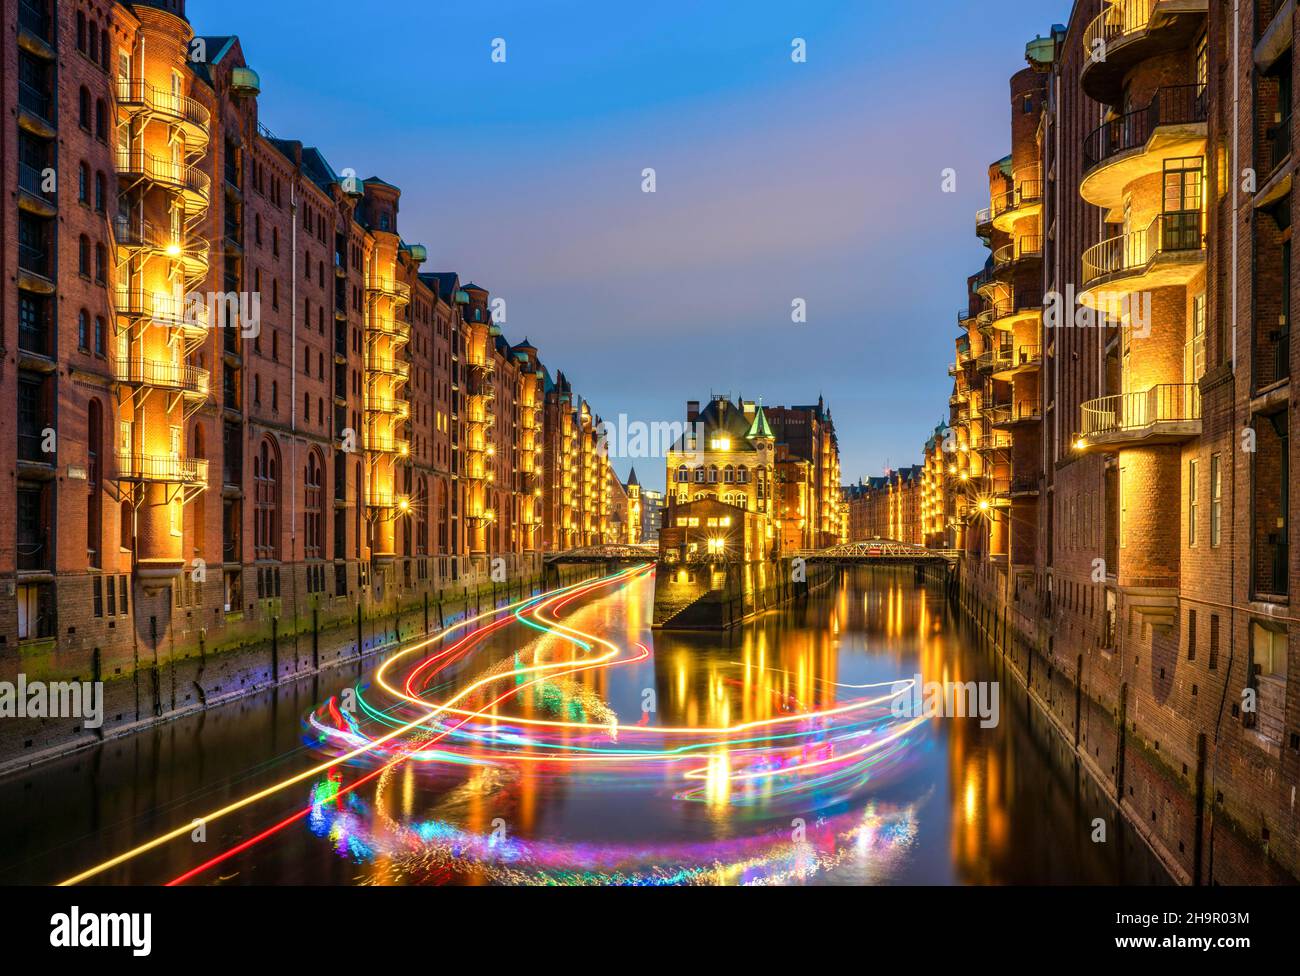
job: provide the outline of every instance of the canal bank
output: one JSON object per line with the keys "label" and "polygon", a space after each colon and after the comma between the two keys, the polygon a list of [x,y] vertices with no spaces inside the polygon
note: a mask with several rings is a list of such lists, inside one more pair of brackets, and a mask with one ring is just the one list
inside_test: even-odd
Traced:
{"label": "canal bank", "polygon": [[[1020,685],[1082,769],[1105,791],[1128,825],[1132,827],[1179,884],[1292,884],[1297,879],[1271,857],[1265,829],[1263,843],[1223,808],[1222,786],[1216,790],[1213,745],[1205,734],[1198,735],[1194,762],[1173,763],[1162,752],[1157,723],[1136,708],[1129,680],[1120,680],[1113,699],[1100,696],[1087,678],[1091,655],[1082,643],[1082,634],[1057,630],[1049,598],[1045,606],[1033,591],[1016,589],[1014,599],[1006,599],[1005,578],[996,566],[964,559],[945,583],[947,596]],[[1116,653],[1093,650],[1110,660]]]}
{"label": "canal bank", "polygon": [[595,577],[606,570],[603,564],[548,565],[538,558],[516,557],[500,562],[496,581],[488,557],[465,557],[456,578],[389,581],[389,572],[375,577],[387,583],[366,587],[359,599],[292,594],[261,600],[242,613],[227,614],[221,640],[210,639],[207,629],[187,625],[192,615],[178,606],[160,631],[156,623],[135,641],[134,652],[107,674],[97,650],[76,664],[67,653],[24,658],[16,666],[28,682],[94,682],[102,687],[102,725],[88,730],[78,718],[10,717],[0,721],[0,777],[285,684],[350,666],[359,666],[412,640],[429,636],[486,610]]}

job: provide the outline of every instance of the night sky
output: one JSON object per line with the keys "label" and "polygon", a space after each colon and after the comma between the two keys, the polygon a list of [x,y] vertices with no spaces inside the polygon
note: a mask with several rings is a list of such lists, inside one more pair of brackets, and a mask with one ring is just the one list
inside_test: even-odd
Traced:
{"label": "night sky", "polygon": [[[922,441],[946,414],[956,310],[964,303],[964,281],[988,256],[974,235],[974,212],[987,204],[986,166],[1008,151],[1010,75],[1024,66],[1024,43],[1068,16],[1068,0],[1003,0],[997,14],[970,0],[817,2],[639,3],[594,0],[343,3],[318,0],[189,0],[188,15],[199,34],[239,34],[248,62],[262,76],[261,120],[275,135],[319,146],[336,169],[381,176],[403,188],[399,228],[406,241],[428,246],[427,270],[455,270],[507,300],[505,334],[514,342],[527,336],[603,417],[650,421],[682,419],[685,401],[724,392],[779,405],[828,399],[838,428],[845,482],[919,460]],[[662,488],[663,460],[634,460],[643,485]],[[806,299],[808,323],[791,323],[791,302]],[[941,193],[942,171],[957,170],[957,193]],[[806,39],[807,63],[790,60],[794,37]],[[641,192],[645,167],[656,170],[656,193]],[[505,39],[505,63],[491,60],[493,38]]]}

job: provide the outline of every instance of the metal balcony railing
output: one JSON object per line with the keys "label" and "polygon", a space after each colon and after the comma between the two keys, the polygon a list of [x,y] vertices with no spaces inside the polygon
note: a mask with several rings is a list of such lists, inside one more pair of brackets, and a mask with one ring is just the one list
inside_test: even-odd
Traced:
{"label": "metal balcony railing", "polygon": [[18,184],[20,189],[33,196],[38,197],[52,204],[57,203],[57,192],[53,190],[46,192],[44,188],[45,179],[42,170],[23,161],[18,162]]}
{"label": "metal balcony railing", "polygon": [[1098,47],[1098,42],[1108,45],[1132,35],[1145,31],[1149,25],[1159,0],[1115,0],[1091,22],[1085,32],[1083,41],[1084,49],[1084,64],[1091,62]]}
{"label": "metal balcony railing", "polygon": [[1269,150],[1267,157],[1268,172],[1275,170],[1283,164],[1290,156],[1292,145],[1292,116],[1290,114],[1279,123],[1269,128],[1267,134],[1268,138]]}
{"label": "metal balcony railing", "polygon": [[1003,266],[1031,257],[1041,257],[1043,250],[1043,238],[1038,235],[1026,235],[997,249],[993,254],[994,265]]}
{"label": "metal balcony railing", "polygon": [[1083,149],[1085,172],[1117,154],[1145,146],[1156,129],[1162,126],[1206,123],[1208,115],[1208,100],[1205,86],[1196,84],[1159,88],[1146,107],[1125,114],[1103,124],[1085,138]]}
{"label": "metal balcony railing", "polygon": [[115,308],[120,315],[136,318],[150,318],[155,325],[189,328],[195,330],[207,330],[210,325],[209,309],[205,303],[198,301],[187,301],[183,296],[158,292],[150,293],[120,285],[115,290]]}
{"label": "metal balcony railing", "polygon": [[202,103],[191,97],[155,86],[145,81],[119,79],[116,84],[116,97],[120,106],[139,106],[153,113],[193,127],[206,133],[210,124],[210,112]]}
{"label": "metal balcony railing", "polygon": [[1146,391],[1107,396],[1084,403],[1081,408],[1081,434],[1085,437],[1102,434],[1143,431],[1160,423],[1190,422],[1201,419],[1201,400],[1199,384],[1160,384]]}
{"label": "metal balcony railing", "polygon": [[1099,279],[1113,275],[1142,272],[1161,254],[1202,250],[1204,245],[1202,229],[1202,215],[1200,209],[1164,213],[1156,216],[1145,230],[1122,234],[1089,248],[1083,255],[1084,287],[1089,287]]}
{"label": "metal balcony railing", "polygon": [[169,454],[151,454],[129,453],[118,451],[117,461],[120,480],[177,483],[199,485],[207,485],[209,461],[199,458],[183,458]]}
{"label": "metal balcony railing", "polygon": [[121,383],[176,390],[197,396],[207,397],[210,387],[210,375],[207,369],[182,363],[175,363],[144,358],[114,359],[113,364],[114,377]]}
{"label": "metal balcony railing", "polygon": [[45,0],[20,0],[18,7],[18,22],[20,27],[31,32],[48,44],[53,42],[51,30],[51,21]]}
{"label": "metal balcony railing", "polygon": [[410,363],[390,356],[386,356],[372,352],[366,356],[366,367],[370,372],[393,376],[403,380],[408,379],[410,374]]}
{"label": "metal balcony railing", "polygon": [[53,124],[55,120],[54,115],[54,100],[51,92],[38,88],[25,81],[19,80],[18,85],[18,100],[21,108],[31,112],[47,123]]}
{"label": "metal balcony railing", "polygon": [[210,199],[211,178],[198,167],[165,159],[140,150],[129,150],[120,148],[116,155],[116,166],[121,175],[138,176],[164,186],[196,196],[205,204]]}
{"label": "metal balcony railing", "polygon": [[377,453],[395,454],[404,456],[409,453],[409,441],[386,432],[371,431],[366,434],[364,440],[366,450]]}
{"label": "metal balcony railing", "polygon": [[366,287],[367,292],[376,295],[381,295],[400,303],[407,303],[410,299],[411,290],[409,285],[391,278],[376,275],[369,278]]}

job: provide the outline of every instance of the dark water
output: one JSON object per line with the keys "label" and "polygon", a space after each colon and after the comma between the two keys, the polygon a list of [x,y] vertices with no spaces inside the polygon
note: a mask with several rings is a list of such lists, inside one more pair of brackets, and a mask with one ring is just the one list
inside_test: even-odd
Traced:
{"label": "dark water", "polygon": [[[653,579],[647,575],[571,601],[557,618],[582,636],[585,649],[515,621],[503,626],[428,686],[438,702],[488,675],[505,673],[512,697],[438,744],[439,756],[384,766],[367,755],[327,768],[349,745],[324,740],[303,721],[334,695],[360,688],[357,732],[374,740],[385,728],[367,709],[394,704],[374,683],[373,670],[338,672],[276,689],[0,781],[0,883],[54,883],[130,851],[131,856],[94,876],[97,883],[166,882],[212,861],[187,883],[760,883],[867,884],[1166,883],[1164,872],[1063,749],[1011,680],[998,682],[999,722],[985,729],[977,718],[936,718],[908,723],[877,709],[869,731],[852,727],[839,742],[817,722],[776,725],[790,737],[770,739],[773,720],[836,711],[918,673],[928,681],[999,681],[998,660],[963,632],[937,592],[914,584],[910,571],[859,570],[807,600],[724,635],[651,633]],[[620,663],[529,686],[520,670],[533,662],[598,652],[597,636],[627,652]],[[749,742],[676,754],[699,727],[761,727]],[[514,738],[512,717],[553,723],[544,744]],[[319,766],[321,770],[229,813],[209,814]],[[143,852],[137,847],[182,826],[184,834]],[[864,741],[874,752],[851,764],[842,754]],[[639,752],[635,759],[604,762],[615,748]],[[1104,821],[1105,842],[1093,842],[1097,819]],[[638,642],[652,653],[632,661]],[[766,771],[780,761],[800,770]],[[676,739],[664,727],[688,729]]]}

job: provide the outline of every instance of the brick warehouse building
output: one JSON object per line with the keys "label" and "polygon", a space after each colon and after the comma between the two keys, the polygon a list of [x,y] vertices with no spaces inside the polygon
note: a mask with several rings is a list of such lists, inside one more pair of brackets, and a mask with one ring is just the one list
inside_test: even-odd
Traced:
{"label": "brick warehouse building", "polygon": [[1281,880],[1300,876],[1300,829],[1294,816],[1300,779],[1300,656],[1291,594],[1299,581],[1290,543],[1290,379],[1296,368],[1289,339],[1290,297],[1298,275],[1290,251],[1296,4],[1275,0],[1246,3],[1077,0],[1067,24],[1028,44],[1027,66],[1010,79],[1011,153],[990,168],[990,207],[977,216],[977,233],[991,250],[986,267],[967,281],[968,304],[960,313],[942,488],[947,543],[961,548],[960,598],[1018,673],[1085,766],[1180,881],[1197,883]]}
{"label": "brick warehouse building", "polygon": [[[319,149],[273,135],[258,119],[259,82],[236,37],[194,35],[181,0],[129,3],[4,0],[4,92],[14,111],[0,141],[4,170],[17,175],[4,204],[5,250],[0,432],[16,517],[0,530],[0,677],[104,679],[107,732],[353,656],[430,627],[493,587],[491,556],[503,558],[508,587],[536,577],[541,549],[615,540],[608,459],[595,449],[597,417],[567,389],[562,403],[534,345],[505,339],[488,292],[450,272],[424,272],[425,249],[399,235],[400,189],[333,169]],[[71,742],[75,733],[48,720],[7,732],[4,753],[30,755]]]}

